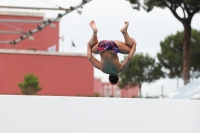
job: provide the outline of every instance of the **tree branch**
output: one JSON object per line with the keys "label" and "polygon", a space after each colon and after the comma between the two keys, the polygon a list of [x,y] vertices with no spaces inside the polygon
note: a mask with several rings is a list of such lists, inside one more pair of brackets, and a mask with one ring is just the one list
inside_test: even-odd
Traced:
{"label": "tree branch", "polygon": [[170,5],[168,5],[168,1],[166,0],[164,0],[165,4],[169,9]]}
{"label": "tree branch", "polygon": [[174,10],[172,6],[174,5],[170,2],[171,6],[166,3],[166,2],[165,0],[165,5],[169,8],[172,13],[179,21],[183,23],[183,19],[180,18],[176,12],[176,10],[178,6],[175,6]]}
{"label": "tree branch", "polygon": [[182,9],[184,16],[184,18],[186,18],[185,9],[183,8],[181,3],[179,3],[179,5]]}
{"label": "tree branch", "polygon": [[186,4],[184,3],[183,3],[187,13],[188,13],[188,16],[191,14]]}
{"label": "tree branch", "polygon": [[198,5],[196,8],[190,15],[191,19],[194,15],[194,14],[200,11],[200,7]]}

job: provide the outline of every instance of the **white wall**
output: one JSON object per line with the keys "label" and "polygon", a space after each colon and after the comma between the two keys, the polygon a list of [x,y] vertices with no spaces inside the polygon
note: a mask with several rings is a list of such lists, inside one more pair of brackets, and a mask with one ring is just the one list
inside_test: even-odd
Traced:
{"label": "white wall", "polygon": [[90,97],[86,98],[82,97],[68,97],[34,96],[18,96],[0,95],[0,133],[200,133],[200,101],[190,100],[192,101],[180,100],[156,100],[116,98],[96,98]]}

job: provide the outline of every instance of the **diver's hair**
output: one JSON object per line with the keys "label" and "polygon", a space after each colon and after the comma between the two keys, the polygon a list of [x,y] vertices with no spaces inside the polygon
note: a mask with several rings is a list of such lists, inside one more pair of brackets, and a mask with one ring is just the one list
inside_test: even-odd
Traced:
{"label": "diver's hair", "polygon": [[115,84],[117,84],[119,79],[118,75],[109,75],[109,79],[110,83],[114,85]]}

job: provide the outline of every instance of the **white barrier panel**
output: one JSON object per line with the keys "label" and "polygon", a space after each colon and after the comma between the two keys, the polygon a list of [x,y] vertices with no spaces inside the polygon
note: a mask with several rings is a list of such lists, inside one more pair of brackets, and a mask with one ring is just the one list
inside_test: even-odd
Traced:
{"label": "white barrier panel", "polygon": [[0,133],[200,133],[200,101],[190,100],[153,100],[125,98],[105,98],[83,97],[68,97],[34,96],[16,96],[0,95]]}

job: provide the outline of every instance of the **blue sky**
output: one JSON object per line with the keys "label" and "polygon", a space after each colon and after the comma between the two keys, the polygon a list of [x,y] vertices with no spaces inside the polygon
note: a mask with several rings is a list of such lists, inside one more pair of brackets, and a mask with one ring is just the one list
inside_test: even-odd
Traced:
{"label": "blue sky", "polygon": [[[75,11],[67,15],[60,20],[60,36],[64,36],[64,42],[60,41],[60,52],[85,53],[87,52],[86,46],[92,34],[92,30],[89,26],[89,21],[94,20],[98,28],[98,36],[99,40],[107,39],[110,40],[117,40],[124,41],[122,34],[120,32],[121,27],[124,25],[124,21],[129,21],[130,25],[128,31],[131,37],[135,38],[137,42],[137,49],[136,53],[147,53],[156,59],[156,54],[160,51],[160,47],[159,43],[163,40],[170,34],[174,34],[178,31],[182,31],[183,27],[181,23],[176,19],[168,9],[162,9],[156,8],[148,13],[143,10],[138,11],[133,9],[127,0],[93,0],[93,1],[84,6],[82,10],[83,11],[81,15]],[[67,8],[79,4],[81,0],[30,0],[8,0],[10,1],[3,0],[3,5],[27,6],[46,7],[57,7],[58,5]],[[177,86],[176,80],[166,79],[161,79],[151,84],[144,83],[142,86],[142,90],[143,94],[149,93],[149,95],[160,95],[162,85],[164,89],[164,94],[171,90],[175,90]],[[196,29],[200,30],[200,13],[194,16],[191,26]],[[107,82],[108,75],[103,73],[95,68],[94,71],[94,77],[101,78],[103,82]],[[58,12],[54,11],[49,11],[45,13],[45,17],[49,17],[53,18],[57,16]],[[183,85],[181,78],[179,81],[179,87]],[[77,47],[72,47],[72,39]],[[120,61],[123,59],[123,55],[119,54]],[[100,59],[98,54],[95,58]],[[178,9],[179,14],[181,15],[180,9]],[[45,12],[43,11],[33,11],[36,12]]]}

